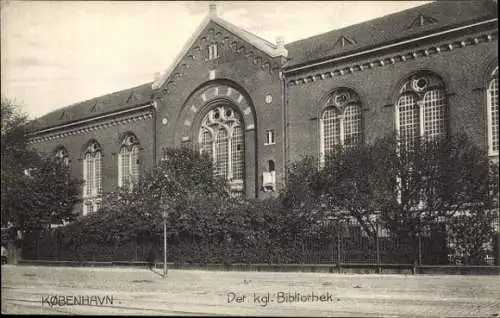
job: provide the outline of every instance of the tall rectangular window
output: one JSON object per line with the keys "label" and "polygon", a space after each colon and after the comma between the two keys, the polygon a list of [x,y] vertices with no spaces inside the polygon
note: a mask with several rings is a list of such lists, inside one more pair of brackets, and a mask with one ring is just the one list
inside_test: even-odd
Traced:
{"label": "tall rectangular window", "polygon": [[[489,155],[498,155],[499,151],[499,98],[498,81],[498,77],[494,77],[494,78],[490,80],[487,90],[487,100],[488,128],[488,133]],[[498,73],[495,75],[498,76]]]}
{"label": "tall rectangular window", "polygon": [[84,156],[83,165],[84,186],[83,191],[83,214],[85,215],[98,210],[100,206],[102,187],[101,175],[102,157],[99,145],[96,143],[92,143],[87,149]]}
{"label": "tall rectangular window", "polygon": [[219,56],[218,52],[218,48],[217,43],[212,43],[208,45],[208,59],[211,60],[217,59]]}
{"label": "tall rectangular window", "polygon": [[235,126],[233,130],[231,141],[231,148],[232,170],[232,176],[234,180],[243,180],[244,168],[244,150],[243,129],[239,126]]}
{"label": "tall rectangular window", "polygon": [[227,131],[224,127],[220,127],[217,133],[216,142],[216,151],[217,163],[216,161],[217,175],[219,176],[223,176],[223,177],[227,176],[228,162],[228,136]]}
{"label": "tall rectangular window", "polygon": [[414,146],[416,140],[420,134],[420,129],[419,110],[415,99],[413,95],[407,95],[401,96],[398,102],[399,118],[399,130],[402,142],[406,146],[410,148]]}
{"label": "tall rectangular window", "polygon": [[138,182],[139,178],[139,159],[140,151],[139,144],[136,137],[132,135],[128,135],[123,139],[122,144],[118,158],[118,187],[126,187],[130,190],[133,188],[134,184]]}
{"label": "tall rectangular window", "polygon": [[275,134],[274,130],[266,130],[266,143],[264,144],[268,145],[275,144]]}

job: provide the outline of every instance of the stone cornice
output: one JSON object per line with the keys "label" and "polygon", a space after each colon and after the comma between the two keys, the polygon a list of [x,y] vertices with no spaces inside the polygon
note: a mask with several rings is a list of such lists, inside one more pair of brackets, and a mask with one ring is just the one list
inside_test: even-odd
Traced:
{"label": "stone cornice", "polygon": [[385,50],[401,47],[402,49],[406,45],[415,45],[421,41],[452,34],[460,34],[456,32],[468,31],[478,27],[492,25],[498,29],[498,18],[494,18],[492,19],[484,20],[479,22],[458,27],[441,31],[427,35],[418,36],[405,40],[389,44],[374,47],[374,48],[362,50],[361,51],[330,58],[326,60],[317,62],[309,61],[302,65],[290,66],[285,64],[283,72],[287,74],[299,72],[307,72],[307,70],[312,70],[313,68],[326,67],[335,63],[339,63],[353,58],[360,59],[369,54],[377,54],[381,55]]}
{"label": "stone cornice", "polygon": [[135,113],[139,111],[153,107],[155,108],[157,107],[155,101],[153,101],[134,106],[123,110],[120,110],[88,118],[77,120],[71,122],[58,125],[51,126],[32,131],[28,133],[28,137],[33,137],[50,132],[66,129],[72,127],[79,126],[83,124],[99,121],[104,119],[113,118],[125,114],[130,114]]}
{"label": "stone cornice", "polygon": [[454,50],[464,48],[468,46],[477,45],[481,43],[487,43],[498,39],[498,31],[494,31],[489,33],[467,38],[463,40],[456,41],[406,52],[406,53],[375,59],[368,62],[358,63],[354,63],[350,65],[337,68],[327,72],[322,72],[312,75],[303,76],[298,78],[287,80],[287,86],[294,86],[301,85],[321,80],[329,79],[375,68],[404,62],[422,57],[426,57],[431,55],[440,54]]}
{"label": "stone cornice", "polygon": [[152,110],[143,111],[131,114],[125,116],[117,117],[101,121],[95,121],[75,127],[67,129],[60,130],[56,132],[50,132],[45,134],[41,134],[30,138],[28,144],[35,144],[43,142],[50,141],[57,139],[63,138],[74,135],[82,134],[110,127],[121,125],[126,125],[130,123],[142,120],[148,120],[153,118],[153,114]]}

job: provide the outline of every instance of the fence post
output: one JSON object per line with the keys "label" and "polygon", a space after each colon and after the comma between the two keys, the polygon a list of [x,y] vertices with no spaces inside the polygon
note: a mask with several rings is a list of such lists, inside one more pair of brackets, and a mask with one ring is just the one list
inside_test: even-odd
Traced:
{"label": "fence post", "polygon": [[[333,236],[332,234],[331,251],[332,255],[331,256],[331,263],[334,264],[335,264],[335,241]],[[330,231],[334,231],[335,230],[335,226],[331,223],[330,224]]]}
{"label": "fence post", "polygon": [[377,219],[376,222],[376,236],[375,234],[376,242],[376,253],[377,269],[377,273],[381,273],[381,266],[380,257],[379,240],[379,224]]}
{"label": "fence post", "polygon": [[138,261],[138,246],[137,241],[134,241],[135,249],[135,261]]}
{"label": "fence post", "polygon": [[36,257],[37,260],[40,260],[40,242],[39,242],[40,240],[41,230],[38,230],[38,232],[36,236],[36,248],[37,252]]}

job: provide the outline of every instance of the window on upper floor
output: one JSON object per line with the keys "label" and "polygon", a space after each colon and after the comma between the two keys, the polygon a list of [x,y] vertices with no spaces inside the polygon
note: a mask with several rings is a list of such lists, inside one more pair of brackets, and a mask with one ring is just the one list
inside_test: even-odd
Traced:
{"label": "window on upper floor", "polygon": [[84,152],[83,159],[83,177],[84,181],[83,194],[83,215],[97,211],[100,206],[102,187],[102,182],[101,178],[102,174],[102,153],[100,145],[96,142],[91,142]]}
{"label": "window on upper floor", "polygon": [[498,66],[497,66],[490,75],[487,85],[487,110],[488,132],[488,151],[489,155],[499,155],[499,99],[498,82],[499,78],[498,73]]}
{"label": "window on upper floor", "polygon": [[320,121],[320,165],[324,167],[325,157],[339,147],[351,148],[360,145],[363,139],[362,123],[361,104],[359,97],[355,92],[350,89],[342,88],[336,90],[330,94],[324,106]]}
{"label": "window on upper floor", "polygon": [[217,59],[219,56],[218,47],[217,43],[211,43],[210,45],[209,43],[207,50],[208,48],[208,59],[211,60]]}
{"label": "window on upper floor", "polygon": [[434,140],[447,136],[447,104],[444,84],[438,76],[429,72],[414,75],[408,78],[404,83],[400,89],[395,109],[395,114],[396,128],[401,145],[410,149],[421,139],[428,140]]}
{"label": "window on upper floor", "polygon": [[132,189],[133,185],[138,182],[139,177],[140,157],[139,158],[140,151],[140,147],[136,137],[131,134],[127,134],[123,139],[121,143],[120,151],[118,157],[118,186],[127,188]]}

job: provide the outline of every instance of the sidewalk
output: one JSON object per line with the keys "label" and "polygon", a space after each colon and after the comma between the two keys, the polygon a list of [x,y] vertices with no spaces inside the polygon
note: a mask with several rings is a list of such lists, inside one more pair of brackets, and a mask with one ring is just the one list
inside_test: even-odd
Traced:
{"label": "sidewalk", "polygon": [[[494,317],[500,310],[500,276],[437,276],[371,275],[310,273],[228,272],[188,270],[169,270],[167,279],[163,280],[159,269],[153,272],[146,269],[126,268],[77,268],[17,266],[3,265],[2,270],[2,313],[45,314],[49,313],[131,315],[139,314],[156,315],[225,315],[280,316],[397,317]],[[42,303],[43,298],[60,296],[81,297],[112,297],[114,302],[100,305],[66,305]],[[311,296],[305,301],[297,301],[297,295],[325,295],[322,302]]]}

